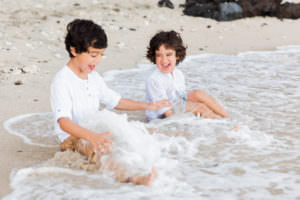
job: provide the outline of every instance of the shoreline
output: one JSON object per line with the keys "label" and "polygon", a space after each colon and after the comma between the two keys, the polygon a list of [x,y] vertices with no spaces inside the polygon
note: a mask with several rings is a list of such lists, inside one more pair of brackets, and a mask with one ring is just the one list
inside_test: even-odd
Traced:
{"label": "shoreline", "polygon": [[[188,47],[186,56],[191,56],[206,53],[233,55],[244,52],[253,51],[272,51],[281,46],[300,45],[300,19],[296,20],[285,19],[281,20],[269,17],[246,18],[228,22],[218,22],[210,19],[182,16],[182,9],[177,7],[183,0],[176,0],[172,1],[176,6],[174,10],[166,8],[158,8],[155,1],[148,0],[144,2],[125,0],[121,2],[113,0],[110,6],[99,5],[90,11],[84,6],[82,8],[74,6],[68,10],[73,14],[63,15],[64,9],[71,5],[70,1],[59,7],[56,13],[45,7],[40,8],[43,15],[35,13],[40,3],[31,7],[30,1],[24,1],[23,6],[14,8],[12,3],[3,7],[4,12],[0,14],[3,23],[1,26],[0,39],[0,71],[9,68],[13,69],[26,66],[38,66],[37,71],[27,73],[6,72],[0,72],[1,123],[0,132],[0,159],[2,163],[0,169],[0,197],[6,196],[11,190],[9,184],[9,177],[12,170],[33,166],[52,157],[58,149],[25,144],[21,138],[10,134],[3,128],[3,122],[11,118],[29,113],[44,112],[50,112],[49,93],[51,81],[55,74],[68,60],[68,55],[64,48],[63,40],[65,32],[65,25],[74,18],[83,18],[92,19],[99,23],[102,19],[104,29],[107,33],[109,42],[103,62],[97,67],[97,71],[101,73],[111,70],[121,70],[137,68],[137,64],[148,64],[145,55],[149,40],[157,31],[173,29],[180,32],[184,42]],[[32,9],[23,15],[18,14],[18,9],[22,11],[26,6]],[[79,1],[80,5],[93,6],[92,4]],[[47,5],[54,6],[56,2],[46,1]],[[18,80],[22,80],[21,86],[13,84]],[[42,17],[49,16],[45,19],[38,20],[34,17]],[[135,5],[132,10],[130,7],[131,3]],[[24,19],[29,24],[23,24]]]}

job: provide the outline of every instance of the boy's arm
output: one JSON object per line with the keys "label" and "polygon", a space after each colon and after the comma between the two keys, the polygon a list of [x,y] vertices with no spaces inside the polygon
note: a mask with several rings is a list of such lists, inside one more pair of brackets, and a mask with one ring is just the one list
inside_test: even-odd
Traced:
{"label": "boy's arm", "polygon": [[62,130],[68,133],[77,138],[79,138],[84,139],[88,141],[93,145],[94,151],[98,151],[100,152],[104,150],[105,149],[110,149],[110,144],[112,144],[112,141],[108,139],[106,139],[111,133],[112,132],[108,132],[100,134],[97,133],[82,127],[73,121],[68,118],[64,117],[61,118],[57,120]]}
{"label": "boy's arm", "polygon": [[[168,99],[168,94],[167,96],[166,91],[163,87],[159,82],[158,80],[151,78],[146,81],[146,96],[148,96],[148,100],[152,102],[158,101],[164,99]],[[169,106],[162,107],[163,109],[162,108],[162,114],[167,117],[173,114],[173,112],[172,108],[167,108],[170,107],[172,104],[171,100],[170,102]],[[157,109],[160,110],[161,110],[161,109]]]}
{"label": "boy's arm", "polygon": [[121,98],[118,104],[115,108],[115,109],[122,110],[160,110],[161,108],[168,107],[172,104],[171,103],[169,100],[162,100],[149,103],[143,102],[138,102],[133,100],[122,98]]}

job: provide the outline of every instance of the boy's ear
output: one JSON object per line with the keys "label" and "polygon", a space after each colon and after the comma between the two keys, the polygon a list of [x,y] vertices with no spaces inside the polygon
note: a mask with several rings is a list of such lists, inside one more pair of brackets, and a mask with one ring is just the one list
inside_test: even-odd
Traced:
{"label": "boy's ear", "polygon": [[75,48],[71,46],[70,48],[71,54],[75,57],[77,54]]}

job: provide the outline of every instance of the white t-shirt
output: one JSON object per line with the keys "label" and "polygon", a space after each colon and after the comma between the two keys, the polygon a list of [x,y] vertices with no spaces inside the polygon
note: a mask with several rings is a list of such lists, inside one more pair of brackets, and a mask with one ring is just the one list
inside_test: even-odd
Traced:
{"label": "white t-shirt", "polygon": [[[183,73],[178,69],[175,68],[172,74],[170,73],[166,74],[161,72],[157,67],[152,73],[148,79],[146,81],[146,102],[150,102],[162,100],[166,99],[171,100],[172,104],[176,104],[180,99],[186,97],[185,85],[185,81]],[[161,115],[166,111],[170,109],[170,107],[167,107],[160,110],[156,111],[154,111],[146,110],[146,115],[149,121],[157,118]]]}
{"label": "white t-shirt", "polygon": [[118,105],[121,98],[121,96],[117,93],[107,87],[102,77],[98,73],[94,71],[89,74],[87,80],[80,79],[68,66],[64,66],[55,76],[52,82],[51,87],[51,96],[50,98],[52,110],[54,114],[55,122],[55,130],[61,142],[65,139],[70,135],[62,130],[61,129],[58,123],[59,118],[66,117],[78,123],[84,119],[89,115],[93,113],[99,109],[100,103],[105,104],[107,108],[111,109]]}

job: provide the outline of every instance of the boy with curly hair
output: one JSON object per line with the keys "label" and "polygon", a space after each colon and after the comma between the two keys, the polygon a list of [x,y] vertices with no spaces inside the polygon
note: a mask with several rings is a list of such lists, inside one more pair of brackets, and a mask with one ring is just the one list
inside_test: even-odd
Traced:
{"label": "boy with curly hair", "polygon": [[[100,160],[99,157],[94,158],[94,155],[100,155],[110,150],[112,141],[106,138],[111,134],[110,132],[102,133],[98,133],[81,126],[80,123],[86,119],[98,110],[100,103],[105,104],[107,108],[113,108],[121,110],[157,110],[170,105],[170,101],[166,100],[146,103],[123,98],[116,92],[107,87],[103,79],[95,70],[96,66],[100,63],[104,52],[107,46],[107,37],[102,27],[90,20],[77,19],[67,24],[67,34],[65,38],[65,45],[70,57],[68,62],[55,76],[51,85],[51,94],[50,101],[55,120],[55,129],[61,143],[61,150],[63,151],[68,149],[77,151],[87,156],[92,160]],[[125,172],[116,178],[122,182],[130,182],[138,184],[150,185],[154,178],[157,170],[153,169],[151,173],[145,176],[127,177]]]}
{"label": "boy with curly hair", "polygon": [[[178,102],[183,101],[185,102],[184,108],[186,112],[191,112],[195,114],[199,114],[203,117],[207,118],[228,117],[230,116],[223,107],[212,97],[205,92],[200,90],[194,90],[187,93],[185,86],[185,81],[183,73],[175,66],[185,59],[186,52],[186,48],[183,44],[180,34],[174,31],[162,31],[154,35],[150,41],[147,53],[147,58],[157,66],[157,67],[146,81],[146,102],[152,102],[164,99],[169,99],[172,103],[172,105],[176,105]],[[175,113],[173,107],[166,107],[156,111],[150,110],[146,110],[146,114],[149,121],[155,119],[168,117]]]}

